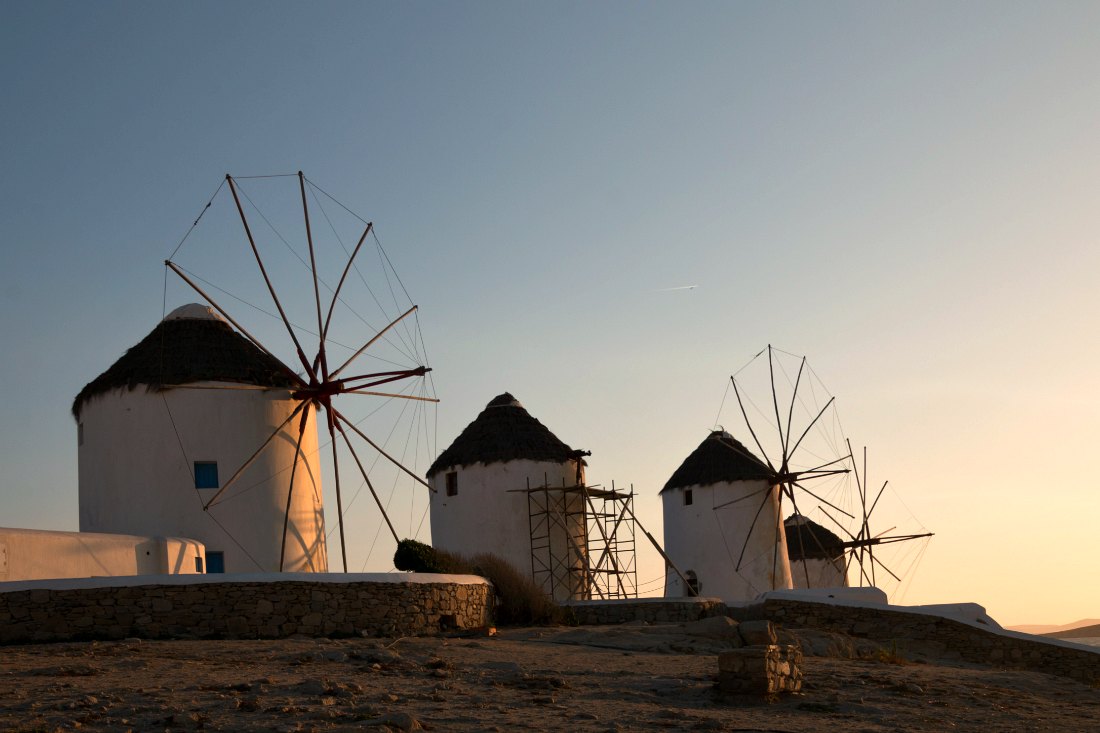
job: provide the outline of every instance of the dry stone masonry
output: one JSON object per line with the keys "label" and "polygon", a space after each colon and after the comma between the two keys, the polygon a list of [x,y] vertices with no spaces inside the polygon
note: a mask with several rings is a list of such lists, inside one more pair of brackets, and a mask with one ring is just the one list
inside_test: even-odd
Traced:
{"label": "dry stone masonry", "polygon": [[35,589],[0,593],[0,643],[44,642],[87,639],[158,638],[280,638],[297,634],[311,636],[389,635],[423,635],[450,629],[478,628],[490,624],[493,605],[492,585],[485,583],[300,582],[276,581],[272,582],[233,582],[64,589]]}
{"label": "dry stone masonry", "polygon": [[572,611],[574,622],[580,625],[595,625],[616,624],[634,621],[644,621],[650,623],[685,622],[713,616],[722,616],[728,613],[727,605],[717,598],[692,597],[690,598],[650,598],[598,601],[576,601],[563,604]]}
{"label": "dry stone masonry", "polygon": [[749,646],[721,653],[718,657],[719,674],[718,679],[719,688],[724,692],[741,695],[764,696],[800,691],[802,684],[802,653],[796,646],[770,644]]}
{"label": "dry stone masonry", "polygon": [[742,619],[768,619],[789,629],[811,628],[833,631],[859,638],[866,638],[892,645],[902,657],[915,658],[925,655],[1014,669],[1029,669],[1071,678],[1088,683],[1100,683],[1100,652],[1066,646],[991,629],[987,630],[945,617],[904,611],[899,609],[844,606],[783,599],[767,599],[762,603],[736,611]]}

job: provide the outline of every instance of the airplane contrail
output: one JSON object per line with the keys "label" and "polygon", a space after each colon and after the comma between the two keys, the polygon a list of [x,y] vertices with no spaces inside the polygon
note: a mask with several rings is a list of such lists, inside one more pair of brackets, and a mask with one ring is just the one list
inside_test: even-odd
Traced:
{"label": "airplane contrail", "polygon": [[666,292],[684,290],[690,290],[694,289],[698,287],[698,285],[688,285],[684,286],[680,286],[657,289],[650,292]]}

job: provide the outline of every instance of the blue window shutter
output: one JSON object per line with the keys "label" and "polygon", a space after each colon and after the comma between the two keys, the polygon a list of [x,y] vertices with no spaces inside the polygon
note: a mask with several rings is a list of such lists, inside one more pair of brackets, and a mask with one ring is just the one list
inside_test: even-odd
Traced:
{"label": "blue window shutter", "polygon": [[206,571],[208,574],[215,573],[225,573],[224,558],[224,553],[221,551],[208,551],[206,553]]}
{"label": "blue window shutter", "polygon": [[195,488],[199,489],[214,488],[219,488],[218,474],[216,462],[200,462],[196,461],[194,464],[194,470]]}

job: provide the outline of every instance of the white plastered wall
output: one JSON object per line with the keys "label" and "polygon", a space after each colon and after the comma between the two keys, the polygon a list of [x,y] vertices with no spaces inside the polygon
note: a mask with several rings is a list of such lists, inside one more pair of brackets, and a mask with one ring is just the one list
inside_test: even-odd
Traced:
{"label": "white plastered wall", "polygon": [[[492,553],[507,561],[525,574],[532,575],[531,519],[526,489],[544,486],[573,486],[577,484],[576,464],[573,460],[562,463],[524,460],[487,464],[479,463],[442,471],[431,477],[433,491],[430,500],[432,543],[436,548],[468,556],[480,553]],[[580,548],[573,548],[567,539],[564,527],[552,523],[550,541],[555,548],[565,548],[571,558],[576,559],[575,549],[587,552],[586,542]],[[570,597],[564,588],[583,586],[583,573],[571,583],[555,585],[555,599],[565,600]],[[452,470],[456,472],[458,493],[454,496],[446,496],[446,474]],[[584,526],[571,526],[570,535],[585,536]],[[574,516],[571,521],[579,525],[583,521]]]}
{"label": "white plastered wall", "polygon": [[791,574],[794,588],[835,588],[848,586],[847,576],[845,570],[845,557],[830,559],[819,559],[795,560],[791,562]]}
{"label": "white plastered wall", "polygon": [[205,550],[202,544],[193,540],[174,537],[146,537],[112,534],[0,528],[0,582],[45,579],[102,577],[169,574],[197,574],[199,567],[205,567]]}
{"label": "white plastered wall", "polygon": [[[684,488],[671,489],[662,493],[665,552],[682,573],[694,572],[699,582],[699,595],[734,602],[750,600],[766,591],[793,587],[784,531],[780,520],[779,489],[762,481],[736,481],[703,486],[685,487],[692,491],[692,504],[684,505]],[[681,597],[689,594],[677,573],[671,569],[666,572],[665,597]],[[744,546],[740,570],[736,569]]]}
{"label": "white plastered wall", "polygon": [[[297,405],[286,390],[173,389],[157,393],[140,386],[133,390],[116,389],[86,401],[80,416],[79,477],[80,527],[82,531],[190,537],[200,541],[210,551],[224,552],[225,572],[278,572],[291,469],[294,459],[300,414],[284,427],[235,483],[205,512],[202,505],[216,494],[216,489],[195,489],[193,474],[194,461],[216,461],[221,486],[261,446]],[[310,408],[290,508],[284,572],[328,571],[315,416]]]}

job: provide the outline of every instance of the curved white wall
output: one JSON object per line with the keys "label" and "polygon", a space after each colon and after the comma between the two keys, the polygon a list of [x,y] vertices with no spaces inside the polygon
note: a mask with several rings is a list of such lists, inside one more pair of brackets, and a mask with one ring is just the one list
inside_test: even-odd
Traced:
{"label": "curved white wall", "polygon": [[[525,460],[515,460],[503,463],[477,464],[456,468],[458,493],[454,496],[446,496],[446,470],[436,473],[430,481],[435,490],[430,498],[432,545],[437,548],[467,556],[482,553],[492,553],[501,557],[526,574],[532,574],[532,554],[530,514],[526,486],[572,486],[577,484],[576,462],[557,463]],[[556,548],[565,548],[570,564],[582,564],[566,538],[566,529],[559,524],[551,523],[550,543]],[[571,583],[555,584],[555,599],[565,600],[578,595],[587,597],[585,593],[573,594],[565,592],[565,585],[582,586],[583,573],[575,574]],[[582,518],[573,515],[569,534],[583,537],[585,533]],[[577,504],[583,501],[579,494],[572,494],[573,509],[582,509]],[[579,548],[582,553],[587,551],[586,543]]]}
{"label": "curved white wall", "polygon": [[[300,416],[294,418],[207,513],[201,506],[215,494],[217,489],[196,489],[192,473],[194,461],[217,461],[219,484],[223,485],[297,406],[287,390],[175,389],[156,394],[140,386],[133,390],[116,389],[85,402],[80,416],[82,443],[78,448],[80,531],[148,535],[170,535],[199,539],[209,552],[224,551],[225,572],[278,572],[288,488]],[[311,408],[302,445],[302,458],[296,471],[287,538],[284,572],[328,571],[316,426]]]}
{"label": "curved white wall", "polygon": [[835,588],[848,586],[845,564],[847,559],[842,556],[834,559],[820,559],[796,560],[791,562],[791,575],[794,588],[805,589]]}
{"label": "curved white wall", "polygon": [[[684,488],[671,489],[662,493],[665,552],[682,573],[693,571],[699,580],[699,595],[734,602],[749,600],[766,591],[793,587],[784,531],[780,520],[779,489],[762,481],[736,481],[704,486],[685,487],[692,491],[692,504],[684,505]],[[665,597],[679,597],[689,595],[676,572],[669,569],[666,574]],[[735,569],[747,536],[749,537],[740,570]],[[766,495],[768,499],[753,527],[753,520]],[[713,507],[738,499],[743,500],[717,509]]]}

